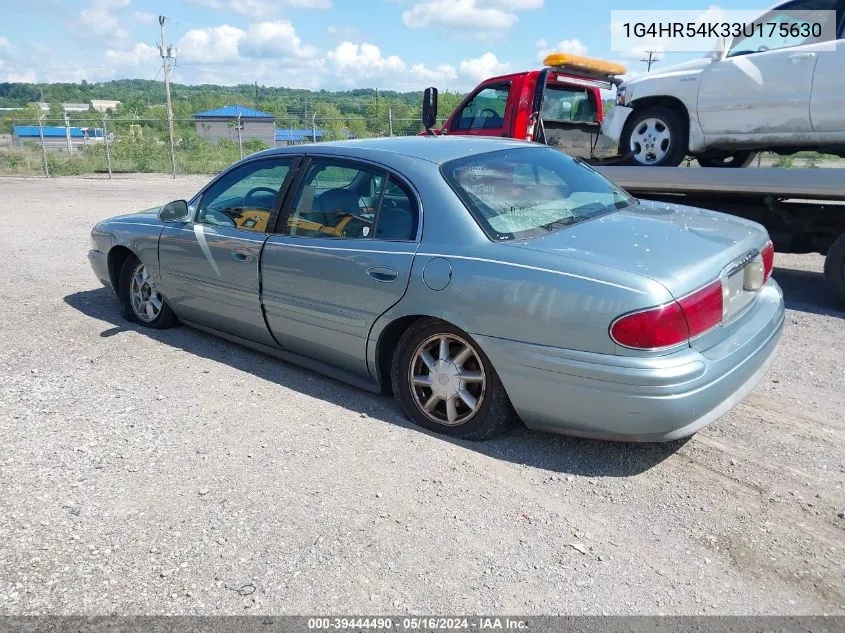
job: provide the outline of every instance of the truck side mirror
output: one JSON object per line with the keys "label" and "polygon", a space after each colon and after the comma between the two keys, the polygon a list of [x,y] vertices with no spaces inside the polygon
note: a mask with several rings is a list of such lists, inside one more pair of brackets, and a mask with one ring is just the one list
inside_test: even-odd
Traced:
{"label": "truck side mirror", "polygon": [[437,109],[437,103],[438,91],[433,86],[425,89],[423,97],[422,112],[422,118],[424,129],[430,134],[434,134],[431,129],[436,125]]}

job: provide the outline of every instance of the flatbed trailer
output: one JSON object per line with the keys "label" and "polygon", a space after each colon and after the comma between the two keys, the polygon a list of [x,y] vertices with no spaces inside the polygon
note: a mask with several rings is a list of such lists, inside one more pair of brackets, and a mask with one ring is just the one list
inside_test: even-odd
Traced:
{"label": "flatbed trailer", "polygon": [[772,237],[776,251],[792,253],[818,252],[826,256],[824,271],[825,282],[833,298],[840,306],[845,307],[845,169],[826,168],[804,169],[758,168],[735,169],[713,168],[647,168],[635,166],[595,166],[598,171],[637,197],[646,199],[680,203],[719,211],[751,219],[764,225]]}

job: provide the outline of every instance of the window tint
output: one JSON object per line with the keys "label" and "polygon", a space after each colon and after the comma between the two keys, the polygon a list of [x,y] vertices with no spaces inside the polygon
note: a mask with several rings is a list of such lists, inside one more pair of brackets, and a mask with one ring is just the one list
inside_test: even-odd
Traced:
{"label": "window tint", "polygon": [[456,128],[461,130],[480,129],[495,129],[503,127],[508,96],[510,89],[510,81],[496,86],[487,87],[478,92],[461,110],[456,123]]}
{"label": "window tint", "polygon": [[394,178],[389,178],[378,211],[375,239],[403,241],[412,241],[416,238],[418,219],[418,209],[413,197],[404,185]]}
{"label": "window tint", "polygon": [[202,197],[197,212],[196,221],[200,223],[237,228],[260,232],[266,231],[276,198],[292,164],[292,159],[268,159],[248,163],[232,170],[211,186]]}
{"label": "window tint", "polygon": [[[749,36],[736,38],[731,43],[727,57],[732,57],[798,46],[815,42],[819,39],[812,36],[812,25],[808,22],[797,21],[795,16],[784,12],[799,11],[833,11],[833,14],[812,14],[816,24],[823,24],[824,17],[828,15],[836,15],[838,0],[794,0],[768,12],[754,22],[760,26],[752,30],[748,28]],[[785,27],[782,31],[781,24]]]}
{"label": "window tint", "polygon": [[287,222],[287,233],[291,235],[355,239],[372,238],[375,212],[384,182],[384,172],[376,168],[338,163],[327,159],[315,159],[311,164],[300,187]]}
{"label": "window tint", "polygon": [[527,148],[493,152],[450,161],[442,166],[441,173],[490,238],[496,241],[536,237],[635,204],[636,200],[581,161],[555,150],[546,148]]}
{"label": "window tint", "polygon": [[563,121],[592,122],[597,120],[597,109],[588,91],[584,88],[553,86],[548,86],[544,93],[541,109],[541,116],[544,120]]}

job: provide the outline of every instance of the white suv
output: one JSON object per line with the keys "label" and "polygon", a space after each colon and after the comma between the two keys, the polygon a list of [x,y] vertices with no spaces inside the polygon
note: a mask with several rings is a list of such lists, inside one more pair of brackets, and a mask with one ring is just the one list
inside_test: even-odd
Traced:
{"label": "white suv", "polygon": [[741,167],[750,163],[757,151],[766,150],[781,153],[793,153],[800,150],[816,150],[845,156],[845,0],[792,0],[767,11],[758,22],[781,22],[787,20],[784,11],[817,10],[836,10],[836,51],[830,50],[830,42],[814,43],[804,38],[767,37],[768,33],[729,41],[724,49],[707,57],[676,65],[630,79],[620,86],[615,107],[603,126],[604,134],[617,143],[621,154],[630,154],[633,165],[678,166],[689,153],[704,167]]}

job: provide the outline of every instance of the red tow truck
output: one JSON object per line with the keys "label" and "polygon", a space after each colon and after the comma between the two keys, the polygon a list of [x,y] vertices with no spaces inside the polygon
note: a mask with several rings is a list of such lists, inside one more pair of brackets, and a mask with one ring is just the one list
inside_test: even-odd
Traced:
{"label": "red tow truck", "polygon": [[609,90],[621,82],[616,77],[625,73],[624,66],[566,54],[551,54],[544,60],[546,68],[494,77],[484,81],[468,94],[435,134],[500,136],[544,143],[593,162],[618,161],[617,148],[601,134],[603,115],[601,89]]}
{"label": "red tow truck", "polygon": [[473,135],[507,137],[547,144],[590,163],[606,176],[638,197],[694,205],[748,218],[763,224],[771,235],[777,251],[792,253],[818,252],[825,256],[824,277],[830,296],[845,309],[845,169],[808,169],[750,168],[743,169],[625,166],[634,163],[629,155],[620,155],[618,147],[602,134],[603,114],[601,92],[619,85],[625,69],[620,65],[563,54],[547,56],[543,69],[492,77],[482,82],[464,98],[439,129],[435,129],[437,105],[437,89],[426,88],[423,103],[424,134]]}

